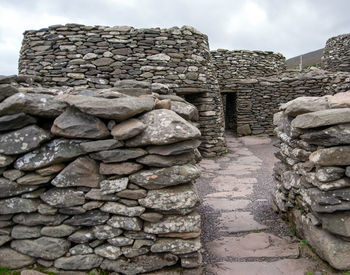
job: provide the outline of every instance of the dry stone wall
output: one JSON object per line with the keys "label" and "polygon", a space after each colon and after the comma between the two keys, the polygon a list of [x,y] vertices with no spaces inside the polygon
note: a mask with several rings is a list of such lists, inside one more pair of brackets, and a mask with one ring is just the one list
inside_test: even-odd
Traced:
{"label": "dry stone wall", "polygon": [[350,72],[350,34],[344,34],[328,39],[321,61],[322,68],[326,70],[333,71],[341,71]]}
{"label": "dry stone wall", "polygon": [[65,86],[87,88],[104,88],[126,86],[129,80],[148,82],[152,89],[162,94],[169,94],[186,95],[199,110],[200,126],[203,141],[200,148],[204,156],[214,156],[222,154],[226,151],[222,105],[215,69],[210,54],[207,36],[190,27],[163,29],[158,28],[150,29],[137,29],[125,26],[109,27],[69,24],[54,26],[39,30],[25,31],[19,62],[19,74],[41,77],[45,87]]}
{"label": "dry stone wall", "polygon": [[344,92],[350,89],[350,73],[333,73],[320,70],[317,70],[305,73],[296,73],[292,72],[270,77],[261,77],[238,80],[232,80],[225,87],[236,94],[234,115],[237,119],[237,135],[262,134],[273,135],[273,114],[278,112],[280,104],[284,103],[301,96],[316,96],[331,95],[338,92]]}
{"label": "dry stone wall", "polygon": [[347,271],[350,267],[349,257],[350,253],[350,207],[349,203],[350,193],[350,92],[346,92],[324,97],[300,97],[281,106],[281,112],[276,113],[274,122],[276,126],[275,132],[279,140],[279,150],[276,155],[280,160],[274,167],[274,174],[277,184],[273,196],[275,208],[289,218],[296,228],[298,234],[314,248],[317,254],[335,268]]}
{"label": "dry stone wall", "polygon": [[[7,84],[0,84],[0,96],[0,266],[15,269],[34,264],[42,265],[52,271],[69,270],[74,273],[78,270],[88,270],[99,268],[124,274],[140,274],[173,266],[187,274],[201,274],[197,269],[201,265],[200,218],[198,211],[199,199],[193,183],[201,175],[196,163],[201,159],[198,149],[201,133],[195,125],[199,114],[194,106],[175,96],[156,98],[151,95],[130,96],[112,88],[103,90],[85,89],[59,89]],[[1,78],[0,83],[9,83],[11,79]]]}

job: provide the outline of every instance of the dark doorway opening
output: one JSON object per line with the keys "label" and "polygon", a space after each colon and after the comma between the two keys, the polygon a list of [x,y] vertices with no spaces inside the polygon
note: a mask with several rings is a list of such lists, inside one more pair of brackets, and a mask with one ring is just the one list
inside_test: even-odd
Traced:
{"label": "dark doorway opening", "polygon": [[237,130],[237,115],[236,102],[237,98],[236,97],[236,93],[232,92],[228,93],[223,93],[222,95],[222,99],[224,108],[225,124],[225,129],[231,131],[235,134],[236,134]]}

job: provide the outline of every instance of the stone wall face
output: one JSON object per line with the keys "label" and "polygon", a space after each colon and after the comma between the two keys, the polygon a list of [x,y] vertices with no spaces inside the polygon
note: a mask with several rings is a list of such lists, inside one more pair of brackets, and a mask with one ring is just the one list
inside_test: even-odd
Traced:
{"label": "stone wall face", "polygon": [[328,39],[321,61],[322,68],[326,70],[333,71],[339,71],[350,72],[350,34],[344,34]]}
{"label": "stone wall face", "polygon": [[196,274],[201,263],[200,245],[200,216],[197,210],[199,199],[193,183],[201,175],[196,163],[201,159],[197,148],[200,143],[200,131],[194,126],[199,114],[194,106],[175,96],[156,98],[150,95],[128,96],[128,89],[119,92],[114,89],[97,90],[55,89],[36,87],[21,88],[8,84],[1,84],[7,80],[0,79],[0,251],[0,266],[15,269],[24,267],[35,263],[52,269],[77,271],[99,268],[125,274],[140,274],[173,266],[177,269],[188,270],[189,274]]}
{"label": "stone wall face", "polygon": [[333,73],[322,71],[316,71],[307,73],[286,73],[278,76],[268,77],[262,77],[238,80],[232,80],[225,87],[236,94],[236,103],[237,131],[238,135],[257,134],[264,134],[273,135],[273,114],[278,112],[280,104],[284,103],[301,96],[317,96],[330,95],[339,92],[344,92],[350,89],[350,73]]}
{"label": "stone wall face", "polygon": [[280,112],[275,115],[276,134],[279,139],[279,150],[276,155],[280,160],[274,167],[274,176],[277,182],[276,189],[273,194],[273,200],[276,210],[284,214],[295,225],[297,233],[311,245],[319,256],[325,260],[336,269],[346,270],[350,268],[349,256],[350,252],[350,207],[349,203],[350,193],[350,141],[349,137],[350,125],[350,92],[321,97],[300,97],[283,105]]}
{"label": "stone wall face", "polygon": [[215,70],[210,54],[207,36],[190,27],[163,29],[136,29],[125,26],[117,27],[87,26],[72,24],[62,26],[54,26],[36,31],[25,31],[19,62],[19,74],[39,76],[43,78],[43,85],[47,87],[63,86],[89,88],[105,88],[123,85],[123,81],[132,80],[149,82],[159,92],[164,94],[195,95],[189,97],[195,99],[193,103],[197,106],[199,112],[202,136],[201,150],[205,156],[215,156],[224,153],[226,149],[224,134],[224,124],[221,100]]}

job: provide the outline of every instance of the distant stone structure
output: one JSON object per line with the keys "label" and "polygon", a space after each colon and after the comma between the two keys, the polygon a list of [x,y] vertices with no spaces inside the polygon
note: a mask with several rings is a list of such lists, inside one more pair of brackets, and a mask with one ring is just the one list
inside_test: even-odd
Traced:
{"label": "distant stone structure", "polygon": [[329,39],[328,40],[321,60],[322,68],[329,71],[338,72],[336,71],[350,72],[350,34],[344,34],[342,35],[336,36]]}

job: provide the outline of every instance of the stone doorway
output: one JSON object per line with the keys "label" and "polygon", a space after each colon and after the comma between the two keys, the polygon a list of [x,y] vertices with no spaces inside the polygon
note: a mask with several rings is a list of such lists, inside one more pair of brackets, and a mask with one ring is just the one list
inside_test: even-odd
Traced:
{"label": "stone doorway", "polygon": [[234,92],[229,92],[225,93],[222,93],[222,98],[224,110],[225,124],[225,130],[228,131],[232,132],[234,134],[238,133],[237,132],[237,105],[236,107],[237,99],[237,94]]}

